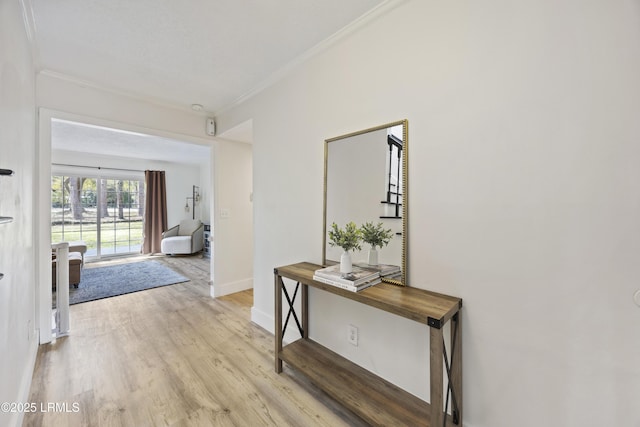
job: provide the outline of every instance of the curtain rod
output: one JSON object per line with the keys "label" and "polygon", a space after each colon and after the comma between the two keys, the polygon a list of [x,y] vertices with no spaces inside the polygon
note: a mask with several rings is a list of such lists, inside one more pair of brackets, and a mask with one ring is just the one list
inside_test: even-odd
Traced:
{"label": "curtain rod", "polygon": [[65,166],[72,167],[87,168],[91,168],[101,170],[105,169],[106,170],[115,170],[119,171],[136,172],[145,172],[142,170],[125,169],[119,168],[114,168],[94,166],[76,165],[72,164],[68,164],[52,163],[53,166]]}

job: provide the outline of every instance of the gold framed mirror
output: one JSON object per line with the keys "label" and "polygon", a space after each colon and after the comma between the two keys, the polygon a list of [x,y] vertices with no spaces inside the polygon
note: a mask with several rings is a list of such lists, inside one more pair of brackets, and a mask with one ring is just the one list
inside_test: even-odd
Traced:
{"label": "gold framed mirror", "polygon": [[[400,273],[383,278],[384,282],[406,286],[407,272],[408,222],[408,120],[401,120],[325,140],[323,227],[323,240],[322,259],[324,265],[333,264],[340,261],[341,249],[329,246],[328,232],[333,222],[342,227],[352,221],[359,227],[366,223],[382,224],[382,229],[391,230],[393,236],[387,245],[378,250],[378,262],[382,265],[400,266]],[[362,250],[352,254],[355,263],[367,264],[367,252],[369,248],[363,245]]]}

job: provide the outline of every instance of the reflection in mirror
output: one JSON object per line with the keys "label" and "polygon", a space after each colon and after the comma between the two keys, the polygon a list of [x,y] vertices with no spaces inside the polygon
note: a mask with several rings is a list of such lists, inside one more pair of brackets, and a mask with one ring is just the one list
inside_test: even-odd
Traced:
{"label": "reflection in mirror", "polygon": [[[328,264],[339,262],[342,251],[339,247],[331,247],[328,242],[328,231],[334,222],[341,227],[351,221],[360,226],[368,222],[375,224],[382,223],[383,228],[392,230],[393,237],[388,245],[378,250],[378,263],[401,266],[401,274],[389,281],[398,284],[406,284],[407,214],[407,158],[408,122],[403,120],[325,140],[325,178],[323,263]],[[367,255],[370,248],[363,244],[362,250],[352,254],[353,263],[367,263]]]}

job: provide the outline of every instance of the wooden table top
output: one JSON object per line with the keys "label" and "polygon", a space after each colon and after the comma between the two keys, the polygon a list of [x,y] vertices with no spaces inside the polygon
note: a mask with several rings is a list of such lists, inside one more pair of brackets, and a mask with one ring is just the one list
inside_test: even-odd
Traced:
{"label": "wooden table top", "polygon": [[408,286],[399,286],[386,283],[381,283],[367,288],[358,292],[353,292],[313,280],[314,271],[324,266],[306,262],[299,263],[275,268],[274,273],[310,286],[321,289],[364,304],[372,306],[397,315],[440,329],[462,306],[463,299]]}

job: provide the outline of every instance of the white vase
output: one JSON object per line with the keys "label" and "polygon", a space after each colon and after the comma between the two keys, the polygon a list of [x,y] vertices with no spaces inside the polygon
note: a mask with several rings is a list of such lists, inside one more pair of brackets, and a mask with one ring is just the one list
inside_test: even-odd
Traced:
{"label": "white vase", "polygon": [[348,251],[344,251],[340,259],[340,273],[345,274],[351,273],[352,271],[352,262],[350,254]]}
{"label": "white vase", "polygon": [[371,248],[368,253],[368,264],[373,266],[377,266],[378,264],[378,253],[375,247],[371,247]]}

